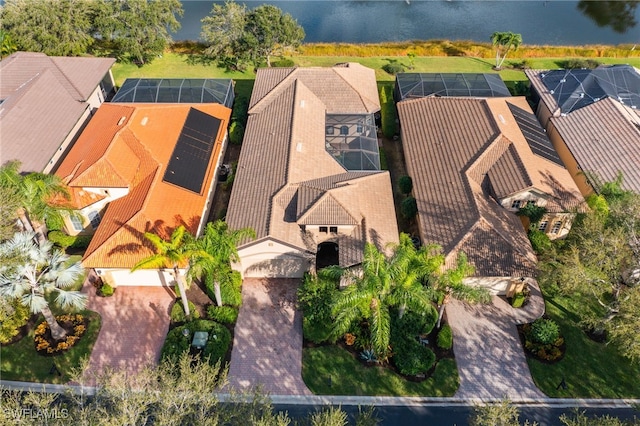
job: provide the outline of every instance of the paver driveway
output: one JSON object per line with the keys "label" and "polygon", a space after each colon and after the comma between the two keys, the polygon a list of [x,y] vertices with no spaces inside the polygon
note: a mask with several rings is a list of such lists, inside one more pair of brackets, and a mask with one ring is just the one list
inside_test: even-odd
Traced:
{"label": "paver driveway", "polygon": [[264,391],[276,395],[311,395],[301,376],[302,348],[302,314],[296,310],[297,290],[300,279],[244,279],[242,291],[243,300],[236,325],[229,374],[230,385],[238,389],[248,389],[255,386],[262,385]]}
{"label": "paver driveway", "polygon": [[171,289],[163,287],[118,287],[113,296],[104,298],[97,296],[95,290],[88,280],[84,285],[83,290],[88,296],[87,308],[99,313],[102,318],[102,326],[90,358],[89,366],[85,373],[85,379],[90,380],[93,374],[101,371],[106,367],[125,369],[131,373],[137,373],[148,361],[157,362],[169,327],[169,307],[174,298]]}
{"label": "paver driveway", "polygon": [[501,298],[494,296],[491,305],[471,305],[455,300],[450,301],[446,307],[447,319],[453,331],[455,356],[461,385],[454,397],[465,399],[497,399],[508,398],[513,401],[545,397],[543,393],[537,389],[532,379],[517,331],[516,325],[532,321],[544,314],[544,302],[537,284],[532,279],[529,284],[531,295],[529,302],[524,308],[514,309]]}

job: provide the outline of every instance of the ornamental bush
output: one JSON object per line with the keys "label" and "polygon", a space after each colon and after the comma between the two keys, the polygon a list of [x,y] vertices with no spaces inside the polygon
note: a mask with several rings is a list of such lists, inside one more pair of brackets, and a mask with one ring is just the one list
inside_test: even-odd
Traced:
{"label": "ornamental bush", "polygon": [[398,186],[400,190],[401,193],[406,195],[410,194],[413,188],[413,184],[412,179],[410,176],[404,175],[399,178],[398,182]]}
{"label": "ornamental bush", "polygon": [[58,341],[53,341],[48,323],[44,321],[37,326],[34,333],[35,348],[37,352],[50,355],[62,352],[67,350],[74,346],[80,339],[86,330],[86,322],[84,317],[79,314],[67,314],[54,317],[57,321],[68,333],[64,338]]}
{"label": "ornamental bush", "polygon": [[29,308],[23,305],[18,298],[11,300],[4,298],[0,298],[0,344],[5,344],[12,340],[19,332],[21,327],[23,327],[27,322],[30,316]]}
{"label": "ornamental bush", "polygon": [[[181,299],[176,299],[170,313],[170,318],[173,323],[178,323],[185,322],[186,318],[183,306]],[[192,319],[198,319],[200,314],[193,303],[189,300],[188,304],[190,312]]]}
{"label": "ornamental bush", "polygon": [[[223,359],[228,351],[231,341],[231,334],[227,328],[221,324],[208,320],[194,320],[169,331],[161,352],[161,361],[169,360],[176,363],[183,353],[190,351],[193,335],[197,331],[204,331],[208,333],[208,339],[206,344],[201,353],[202,359],[208,358],[210,364],[215,365],[219,360]],[[190,332],[184,333],[185,329]]]}
{"label": "ornamental bush", "polygon": [[438,334],[437,339],[437,344],[440,349],[447,350],[451,349],[453,344],[453,340],[452,331],[449,325],[445,324],[441,329]]}
{"label": "ornamental bush", "polygon": [[415,217],[418,212],[417,202],[414,197],[408,197],[402,201],[400,210],[403,216],[408,219]]}
{"label": "ornamental bush", "polygon": [[550,319],[539,318],[532,323],[530,333],[530,338],[535,342],[543,344],[553,344],[560,336],[559,328],[556,322]]}
{"label": "ornamental bush", "polygon": [[547,235],[543,232],[539,230],[534,229],[529,231],[528,234],[529,239],[532,245],[532,247],[536,254],[540,254],[545,252],[551,249],[552,245],[551,241]]}
{"label": "ornamental bush", "polygon": [[231,144],[237,145],[241,145],[243,138],[245,129],[243,125],[238,121],[233,121],[229,128],[229,135]]}
{"label": "ornamental bush", "polygon": [[103,283],[101,287],[100,288],[100,294],[104,297],[108,297],[113,295],[115,290],[112,286],[107,283]]}
{"label": "ornamental bush", "polygon": [[395,62],[391,62],[387,64],[385,64],[382,68],[383,70],[389,74],[394,75],[405,72],[405,68],[402,64]]}
{"label": "ornamental bush", "polygon": [[435,363],[436,357],[434,352],[427,347],[419,343],[414,339],[405,338],[401,342],[395,342],[393,360],[400,373],[409,376],[413,376],[426,373],[432,368]]}
{"label": "ornamental bush", "polygon": [[236,308],[228,306],[220,306],[212,305],[208,307],[207,312],[208,318],[223,324],[234,324],[237,320],[238,315],[238,311]]}
{"label": "ornamental bush", "polygon": [[76,236],[70,236],[61,231],[55,230],[48,233],[48,239],[56,245],[64,249],[70,248],[79,249],[86,249],[91,241],[91,236],[80,235]]}
{"label": "ornamental bush", "polygon": [[[298,304],[303,314],[303,334],[305,338],[315,343],[320,343],[326,341],[329,337],[333,324],[331,316],[331,302],[334,296],[337,292],[337,283],[329,279],[307,274],[304,278],[298,290]],[[359,337],[361,333],[355,332],[353,334]]]}

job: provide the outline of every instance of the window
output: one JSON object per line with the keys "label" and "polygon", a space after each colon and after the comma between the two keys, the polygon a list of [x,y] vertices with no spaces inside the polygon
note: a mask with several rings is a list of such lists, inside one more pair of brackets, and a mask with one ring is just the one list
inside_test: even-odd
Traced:
{"label": "window", "polygon": [[328,231],[328,227],[326,226],[320,226],[319,228],[319,232],[323,233],[327,233]]}
{"label": "window", "polygon": [[552,234],[556,234],[560,231],[562,224],[562,222],[561,221],[557,221],[555,222],[554,223],[551,232]]}
{"label": "window", "polygon": [[331,226],[329,229],[330,233],[337,233],[338,231],[338,227],[336,226]]}
{"label": "window", "polygon": [[363,126],[362,124],[358,124],[357,127],[357,133],[361,134],[362,132],[363,134]]}
{"label": "window", "polygon": [[511,208],[514,209],[518,209],[520,208],[522,204],[522,200],[514,200],[512,203]]}
{"label": "window", "polygon": [[326,126],[325,128],[325,132],[327,135],[331,135],[334,134],[334,127],[332,126]]}
{"label": "window", "polygon": [[536,201],[534,200],[528,200],[525,205],[526,206],[532,205],[536,205]]}
{"label": "window", "polygon": [[341,126],[340,130],[340,134],[343,135],[347,135],[349,134],[349,130],[348,126]]}
{"label": "window", "polygon": [[548,221],[546,220],[542,221],[538,224],[538,230],[544,232],[546,229],[548,225]]}
{"label": "window", "polygon": [[85,228],[83,228],[83,224],[81,218],[77,216],[70,216],[70,220],[75,231],[81,231]]}
{"label": "window", "polygon": [[98,225],[100,224],[101,218],[98,212],[93,211],[88,214],[88,215],[91,225],[93,229],[97,229]]}

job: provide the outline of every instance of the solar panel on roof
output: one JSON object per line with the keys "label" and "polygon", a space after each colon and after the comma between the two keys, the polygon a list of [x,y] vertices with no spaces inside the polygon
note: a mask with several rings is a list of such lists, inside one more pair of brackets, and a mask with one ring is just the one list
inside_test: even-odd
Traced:
{"label": "solar panel on roof", "polygon": [[191,107],[188,114],[176,144],[163,178],[164,182],[171,183],[196,193],[201,193],[205,177],[221,122],[218,118],[209,115]]}
{"label": "solar panel on roof", "polygon": [[539,122],[536,119],[535,115],[507,102],[512,114],[514,117],[533,153],[557,164],[564,167],[563,163]]}

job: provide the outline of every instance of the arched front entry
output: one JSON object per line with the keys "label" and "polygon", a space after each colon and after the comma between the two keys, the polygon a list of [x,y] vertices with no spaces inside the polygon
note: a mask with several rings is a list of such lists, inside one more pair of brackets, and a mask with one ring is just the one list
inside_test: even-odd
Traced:
{"label": "arched front entry", "polygon": [[332,241],[325,241],[327,242],[320,243],[317,248],[316,259],[316,271],[317,271],[328,266],[337,265],[339,264],[339,248],[337,243]]}

